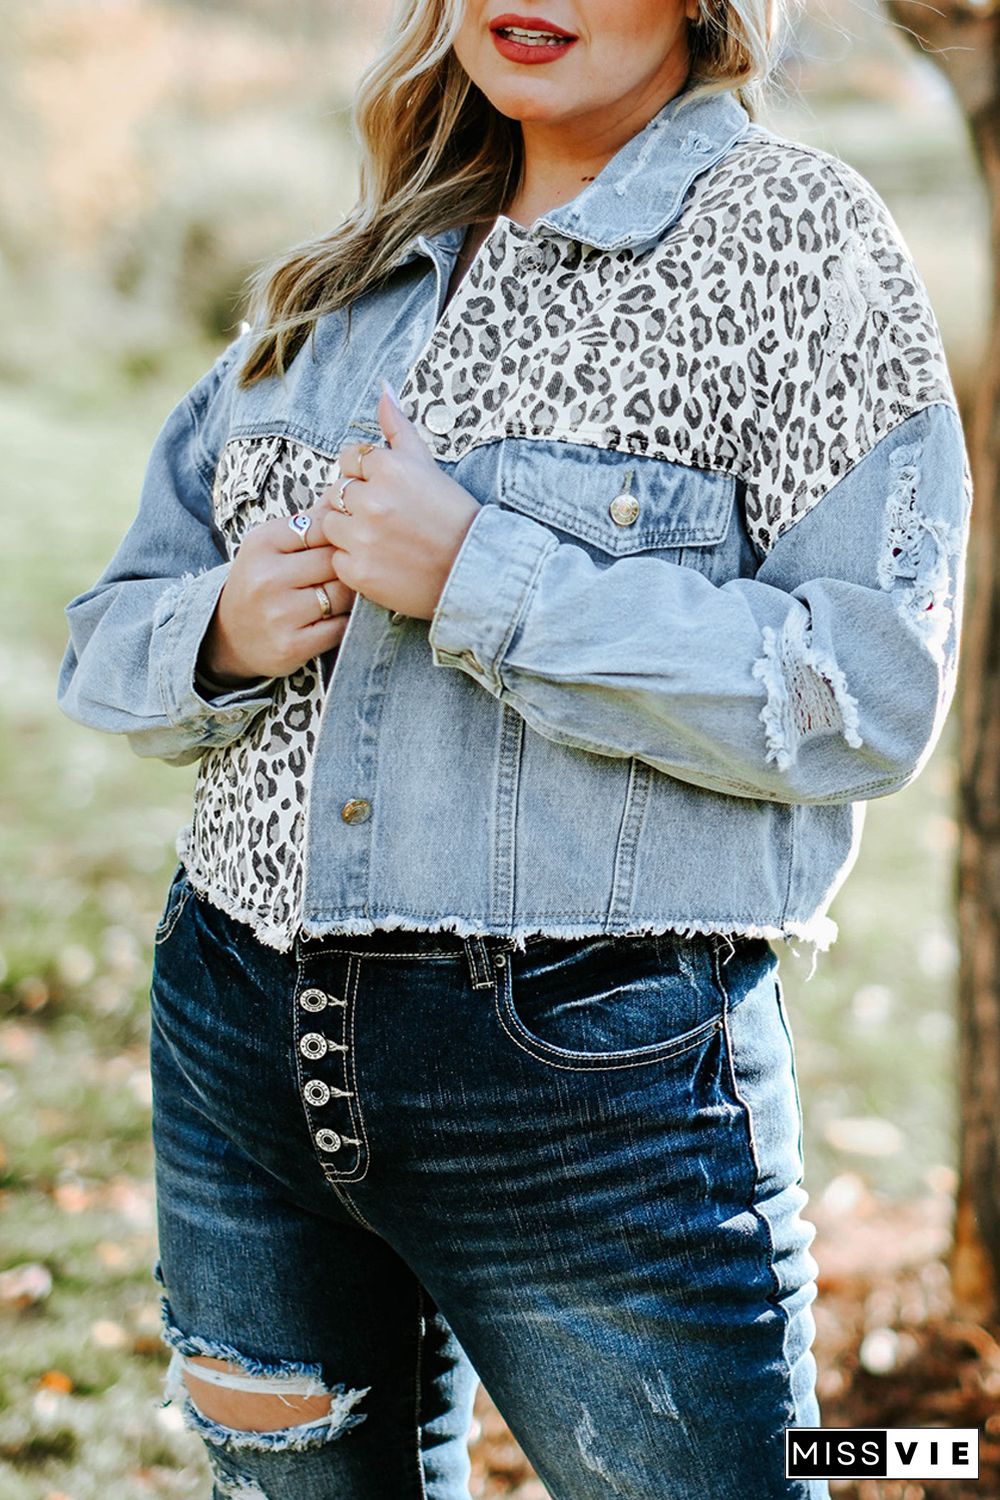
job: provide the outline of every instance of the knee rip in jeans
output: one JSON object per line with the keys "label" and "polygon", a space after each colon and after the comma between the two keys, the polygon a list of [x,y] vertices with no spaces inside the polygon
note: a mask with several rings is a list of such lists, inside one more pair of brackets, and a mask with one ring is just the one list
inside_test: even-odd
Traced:
{"label": "knee rip in jeans", "polygon": [[[352,1410],[371,1388],[346,1389],[342,1383],[331,1388],[323,1382],[320,1365],[288,1360],[265,1362],[219,1342],[184,1333],[175,1325],[168,1298],[161,1296],[162,1337],[173,1352],[166,1376],[164,1405],[178,1398],[185,1422],[209,1444],[230,1451],[303,1451],[334,1440],[364,1420],[366,1413]],[[244,1494],[254,1495],[253,1487]]]}

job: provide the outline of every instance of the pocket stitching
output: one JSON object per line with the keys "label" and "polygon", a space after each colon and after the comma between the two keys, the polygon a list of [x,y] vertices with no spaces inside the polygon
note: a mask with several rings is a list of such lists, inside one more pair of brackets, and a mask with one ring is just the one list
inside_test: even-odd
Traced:
{"label": "pocket stitching", "polygon": [[[494,1004],[498,1020],[506,1035],[527,1054],[551,1066],[569,1071],[589,1071],[640,1066],[677,1057],[693,1049],[723,1027],[724,1017],[721,1013],[671,1041],[654,1044],[645,1049],[590,1054],[557,1048],[537,1037],[526,1028],[518,1016],[512,1000],[512,971],[509,961],[500,968],[494,982]],[[504,985],[504,1000],[500,998],[501,985]]]}
{"label": "pocket stitching", "polygon": [[[606,453],[613,453],[625,463],[657,463],[698,476],[698,481],[709,493],[717,487],[728,495],[723,504],[712,497],[712,505],[721,507],[721,515],[702,525],[678,524],[669,529],[662,523],[657,531],[651,519],[637,530],[625,528],[619,536],[602,530],[596,519],[572,510],[547,497],[541,505],[536,496],[517,476],[506,449],[509,439],[505,439],[499,465],[500,502],[584,541],[614,558],[650,551],[680,551],[686,548],[719,545],[728,535],[737,493],[737,477],[730,473],[682,463],[675,459],[633,454],[614,449],[600,449]],[[609,477],[614,473],[613,466],[608,465]]]}
{"label": "pocket stitching", "polygon": [[158,946],[167,940],[172,933],[193,891],[186,871],[174,878],[176,882],[180,884],[180,890],[174,901],[173,905],[169,907],[154,930],[154,945]]}

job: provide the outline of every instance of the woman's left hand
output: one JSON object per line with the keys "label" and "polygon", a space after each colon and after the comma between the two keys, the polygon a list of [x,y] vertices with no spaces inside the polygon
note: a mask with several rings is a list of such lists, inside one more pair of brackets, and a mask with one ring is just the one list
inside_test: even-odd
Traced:
{"label": "woman's left hand", "polygon": [[[415,618],[431,620],[450,570],[466,533],[481,507],[471,494],[445,474],[412,424],[386,391],[378,403],[379,421],[389,446],[364,451],[363,458],[356,443],[344,445],[338,456],[342,478],[326,489],[323,498],[332,505],[321,521],[326,540],[336,549],[335,564],[338,580],[374,603]],[[334,495],[349,474],[359,478],[344,491],[343,501],[351,514],[338,510]]]}

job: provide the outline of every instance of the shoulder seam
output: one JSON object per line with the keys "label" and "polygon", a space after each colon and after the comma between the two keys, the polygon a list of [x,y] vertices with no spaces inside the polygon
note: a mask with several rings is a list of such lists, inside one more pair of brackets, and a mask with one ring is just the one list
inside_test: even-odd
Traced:
{"label": "shoulder seam", "polygon": [[899,415],[898,420],[882,430],[874,442],[855,458],[845,471],[834,478],[832,483],[825,483],[820,494],[807,511],[791,518],[788,524],[776,532],[766,556],[782,538],[791,531],[846,480],[850,477],[859,466],[875,452],[879,445],[894,433],[908,421],[937,406],[945,407],[954,415],[960,434],[964,431],[960,412],[954,400],[938,398],[926,401]]}

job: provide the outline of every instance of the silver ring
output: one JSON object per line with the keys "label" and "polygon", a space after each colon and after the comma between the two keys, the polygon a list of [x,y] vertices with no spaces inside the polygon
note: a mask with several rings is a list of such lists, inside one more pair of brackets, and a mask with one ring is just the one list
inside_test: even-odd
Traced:
{"label": "silver ring", "polygon": [[311,518],[304,512],[299,512],[289,517],[287,523],[290,529],[300,537],[304,548],[309,548],[307,537],[311,524]]}
{"label": "silver ring", "polygon": [[320,606],[322,620],[328,620],[333,614],[333,607],[328,594],[325,588],[321,586],[314,586],[314,591]]}
{"label": "silver ring", "polygon": [[341,482],[338,491],[338,498],[332,502],[342,513],[349,515],[353,513],[348,509],[344,503],[344,493],[348,485],[352,482],[359,482],[359,476],[349,476]]}

